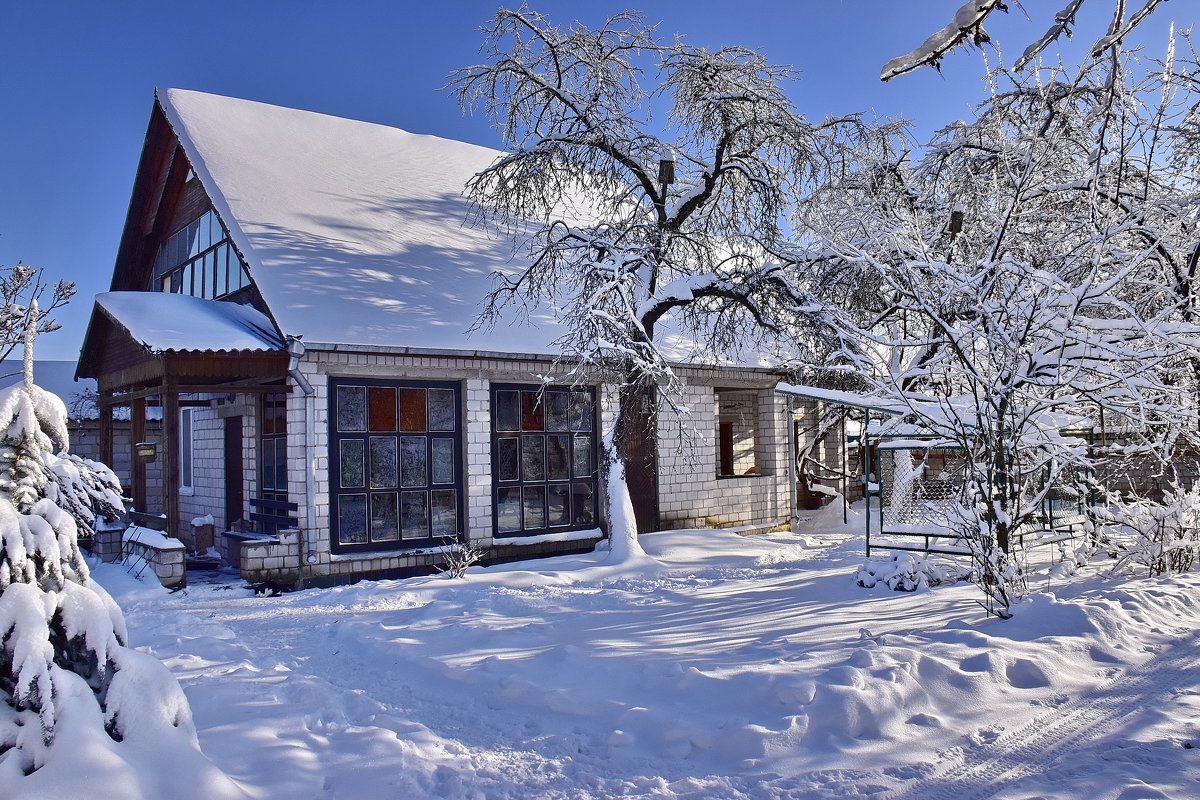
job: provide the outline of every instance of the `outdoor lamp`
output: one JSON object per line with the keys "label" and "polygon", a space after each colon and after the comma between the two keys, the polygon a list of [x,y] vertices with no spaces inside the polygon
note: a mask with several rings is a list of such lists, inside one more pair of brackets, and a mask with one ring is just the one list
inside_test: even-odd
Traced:
{"label": "outdoor lamp", "polygon": [[668,146],[664,145],[660,151],[659,170],[659,184],[665,187],[671,184],[675,181],[675,157],[672,149]]}
{"label": "outdoor lamp", "polygon": [[964,219],[964,209],[961,203],[956,203],[951,212],[948,225],[947,230],[953,237],[961,232]]}

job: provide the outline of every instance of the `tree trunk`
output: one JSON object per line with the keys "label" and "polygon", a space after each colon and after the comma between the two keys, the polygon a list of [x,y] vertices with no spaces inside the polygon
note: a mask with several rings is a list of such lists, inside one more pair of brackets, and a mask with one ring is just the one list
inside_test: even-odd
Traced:
{"label": "tree trunk", "polygon": [[638,530],[642,533],[659,529],[659,516],[657,482],[657,406],[655,385],[642,382],[624,385],[620,392],[617,418],[614,425],[614,444],[618,458],[625,467],[625,474]]}

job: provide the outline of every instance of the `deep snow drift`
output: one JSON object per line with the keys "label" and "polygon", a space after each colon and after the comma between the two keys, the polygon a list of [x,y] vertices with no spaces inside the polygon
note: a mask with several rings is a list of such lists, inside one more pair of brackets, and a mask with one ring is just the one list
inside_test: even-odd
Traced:
{"label": "deep snow drift", "polygon": [[[1109,578],[1100,566],[1067,585],[1050,585],[1022,604],[1011,622],[984,618],[971,585],[955,584],[910,593],[855,586],[862,541],[846,533],[741,537],[730,531],[683,531],[645,535],[641,541],[652,560],[624,570],[604,564],[605,552],[471,570],[465,581],[436,576],[256,598],[243,588],[208,584],[171,595],[107,565],[94,570],[125,609],[133,642],[165,661],[186,689],[205,754],[258,798],[826,798],[935,796],[943,774],[958,780],[953,797],[1131,798],[1200,796],[1199,673],[1166,669],[1148,708],[1122,699],[1104,719],[1092,714],[1092,697],[1104,683],[1115,696],[1156,653],[1185,655],[1195,642],[1200,574],[1147,581]],[[1034,720],[1045,733],[1037,755],[1023,757],[1024,776],[996,795],[975,772]]]}

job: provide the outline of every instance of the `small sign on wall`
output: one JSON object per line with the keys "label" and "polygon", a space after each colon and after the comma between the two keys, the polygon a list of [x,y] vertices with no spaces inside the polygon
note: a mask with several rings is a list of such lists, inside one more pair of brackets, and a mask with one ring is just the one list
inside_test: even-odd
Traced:
{"label": "small sign on wall", "polygon": [[154,462],[157,457],[157,442],[139,442],[134,444],[134,448],[135,456],[139,462],[144,463]]}

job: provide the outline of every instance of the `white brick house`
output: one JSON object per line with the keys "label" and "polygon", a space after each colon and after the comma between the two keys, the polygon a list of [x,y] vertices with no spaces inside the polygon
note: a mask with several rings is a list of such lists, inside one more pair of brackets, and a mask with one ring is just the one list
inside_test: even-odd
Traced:
{"label": "white brick house", "polygon": [[[110,291],[98,297],[77,374],[99,380],[102,446],[112,458],[111,410],[129,405],[136,428],[148,405],[163,407],[164,431],[155,458],[166,476],[161,491],[151,491],[144,463],[134,468],[131,490],[139,510],[164,513],[174,530],[210,513],[222,532],[281,502],[295,522],[266,525],[266,535],[229,537],[241,546],[227,550],[247,576],[297,586],[401,574],[434,565],[446,541],[471,541],[496,560],[593,547],[604,531],[599,442],[615,407],[615,392],[605,385],[540,384],[538,376],[554,375],[555,310],[534,308],[529,320],[485,331],[471,331],[494,271],[509,268],[514,248],[470,226],[462,188],[497,152],[377,125],[193,92],[167,89],[156,97]],[[687,381],[685,443],[677,419],[660,417],[652,513],[661,526],[786,526],[792,517],[791,400],[772,391],[780,375],[766,367],[705,365],[681,349],[679,374]]]}

